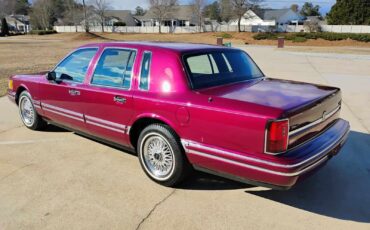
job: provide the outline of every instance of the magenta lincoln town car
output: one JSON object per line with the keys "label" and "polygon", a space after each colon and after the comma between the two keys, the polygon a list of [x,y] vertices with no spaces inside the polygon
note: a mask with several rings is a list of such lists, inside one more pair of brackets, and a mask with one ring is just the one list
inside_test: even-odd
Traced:
{"label": "magenta lincoln town car", "polygon": [[341,89],[326,86],[269,78],[265,76],[248,54],[239,49],[199,44],[143,42],[112,42],[82,46],[68,55],[50,72],[28,75],[17,75],[10,78],[8,95],[19,107],[20,116],[25,126],[33,130],[41,130],[48,124],[54,124],[102,141],[136,151],[143,170],[154,181],[166,186],[174,186],[180,182],[194,169],[253,184],[279,189],[289,189],[300,179],[322,166],[341,149],[349,132],[349,122],[339,118],[341,103]]}

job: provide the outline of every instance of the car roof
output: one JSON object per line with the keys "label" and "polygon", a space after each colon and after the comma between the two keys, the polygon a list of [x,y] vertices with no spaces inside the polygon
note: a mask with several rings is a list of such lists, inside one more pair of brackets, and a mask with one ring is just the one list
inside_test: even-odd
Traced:
{"label": "car roof", "polygon": [[190,43],[168,42],[146,41],[119,41],[115,42],[110,42],[96,43],[85,45],[79,48],[86,47],[93,47],[98,46],[103,48],[106,47],[125,47],[134,48],[153,49],[153,48],[166,50],[181,53],[195,51],[204,50],[227,49],[232,49],[227,47],[207,44]]}

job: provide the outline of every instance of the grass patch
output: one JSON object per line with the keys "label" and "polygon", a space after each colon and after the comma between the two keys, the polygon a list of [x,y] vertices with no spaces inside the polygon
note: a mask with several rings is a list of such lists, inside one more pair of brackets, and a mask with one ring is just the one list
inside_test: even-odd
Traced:
{"label": "grass patch", "polygon": [[296,38],[292,39],[292,42],[296,43],[305,42],[308,40],[304,37],[294,37]]}
{"label": "grass patch", "polygon": [[227,33],[220,33],[215,35],[217,36],[215,37],[221,37],[225,39],[229,39],[233,37],[231,34]]}

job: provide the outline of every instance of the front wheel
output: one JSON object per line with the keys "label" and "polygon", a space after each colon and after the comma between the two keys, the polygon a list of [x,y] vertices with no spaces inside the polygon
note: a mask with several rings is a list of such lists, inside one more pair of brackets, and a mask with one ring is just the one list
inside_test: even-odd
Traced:
{"label": "front wheel", "polygon": [[30,96],[29,92],[25,91],[23,91],[19,96],[19,111],[21,119],[24,125],[28,128],[32,130],[43,130],[47,125],[47,124],[37,113],[37,112],[34,107],[31,96]]}
{"label": "front wheel", "polygon": [[166,125],[160,124],[152,124],[145,128],[140,134],[137,147],[140,163],[146,174],[154,181],[160,184],[171,187],[176,185],[182,181],[187,176],[191,169],[191,167],[185,156],[184,152],[181,146],[179,139],[174,131]]}

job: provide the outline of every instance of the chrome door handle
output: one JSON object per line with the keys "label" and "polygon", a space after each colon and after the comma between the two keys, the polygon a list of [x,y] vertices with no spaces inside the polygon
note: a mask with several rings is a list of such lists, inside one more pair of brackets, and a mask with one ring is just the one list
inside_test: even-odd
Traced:
{"label": "chrome door handle", "polygon": [[114,102],[121,103],[122,104],[126,102],[126,98],[119,96],[114,96],[114,100],[113,98]]}
{"label": "chrome door handle", "polygon": [[70,89],[69,92],[70,95],[75,96],[79,96],[80,95],[80,91],[74,89]]}

